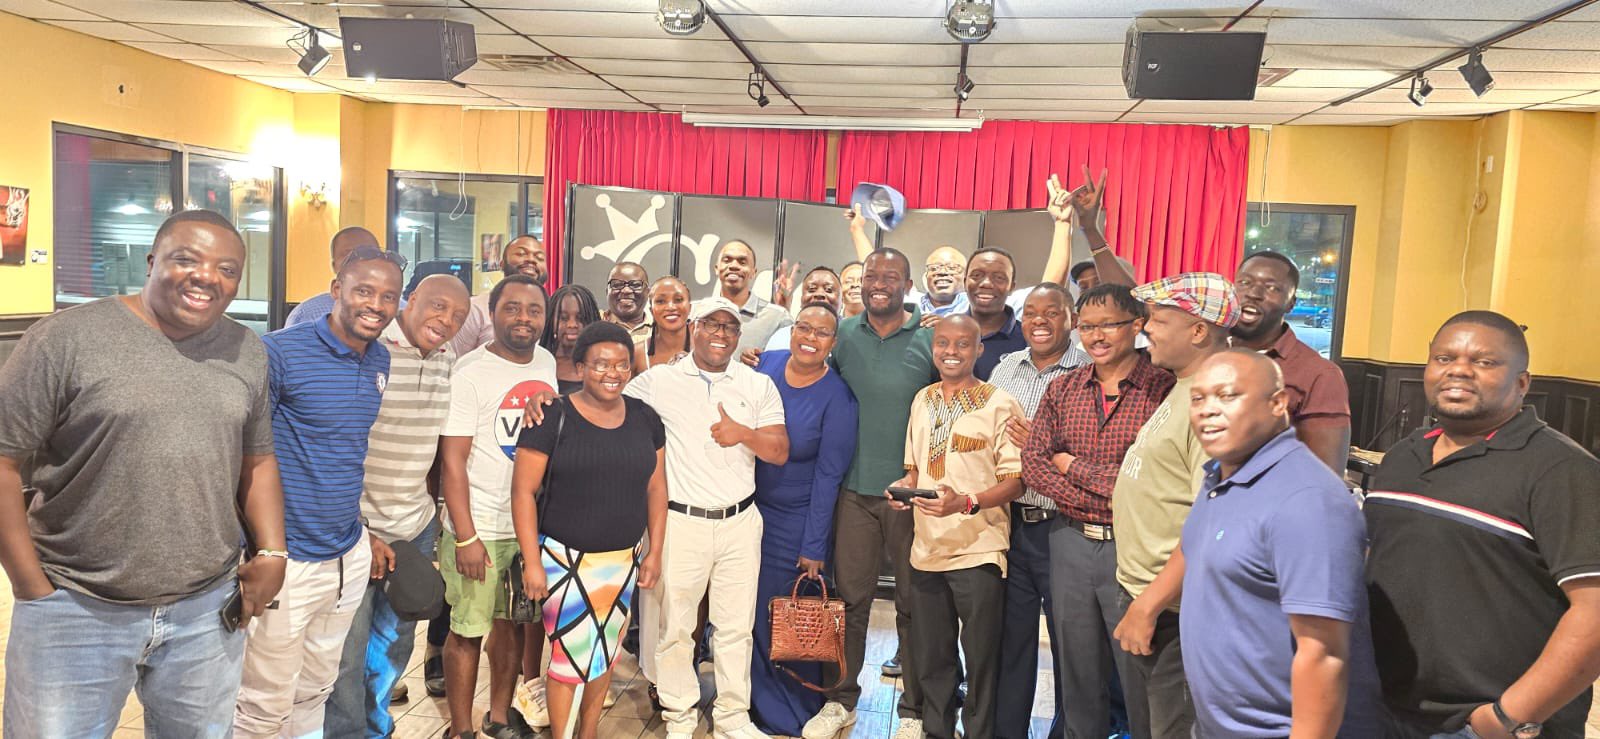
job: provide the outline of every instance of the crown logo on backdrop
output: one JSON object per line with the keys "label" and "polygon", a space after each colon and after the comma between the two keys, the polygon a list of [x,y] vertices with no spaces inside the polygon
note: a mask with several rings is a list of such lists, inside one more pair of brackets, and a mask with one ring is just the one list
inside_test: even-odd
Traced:
{"label": "crown logo on backdrop", "polygon": [[[614,262],[643,262],[645,255],[655,248],[671,242],[671,232],[662,230],[657,215],[667,204],[666,197],[658,194],[653,196],[645,210],[635,219],[614,208],[609,194],[600,193],[595,196],[595,204],[601,208],[610,226],[611,238],[579,250],[580,257],[585,260],[594,259],[598,254]],[[712,282],[712,259],[721,238],[718,234],[704,234],[698,240],[682,233],[679,243],[694,256],[694,279],[701,284]]]}

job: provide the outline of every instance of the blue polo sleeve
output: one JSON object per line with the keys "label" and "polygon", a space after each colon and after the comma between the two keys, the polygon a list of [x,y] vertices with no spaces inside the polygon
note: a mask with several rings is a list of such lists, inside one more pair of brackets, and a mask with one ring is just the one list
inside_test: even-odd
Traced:
{"label": "blue polo sleeve", "polygon": [[1263,535],[1280,594],[1280,607],[1285,614],[1317,616],[1353,623],[1360,617],[1365,596],[1364,571],[1366,536],[1364,520],[1353,498],[1342,489],[1318,486],[1302,488],[1286,494],[1276,502],[1277,510],[1265,524]]}

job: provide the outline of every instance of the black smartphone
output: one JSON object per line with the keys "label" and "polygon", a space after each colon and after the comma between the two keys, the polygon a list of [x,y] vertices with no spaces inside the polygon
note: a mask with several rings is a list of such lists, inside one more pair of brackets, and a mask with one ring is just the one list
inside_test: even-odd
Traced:
{"label": "black smartphone", "polygon": [[220,611],[222,622],[226,630],[231,633],[236,632],[239,628],[242,617],[242,592],[237,588]]}
{"label": "black smartphone", "polygon": [[892,486],[887,489],[891,497],[895,500],[903,503],[910,504],[914,498],[937,499],[940,495],[935,491],[926,489]]}

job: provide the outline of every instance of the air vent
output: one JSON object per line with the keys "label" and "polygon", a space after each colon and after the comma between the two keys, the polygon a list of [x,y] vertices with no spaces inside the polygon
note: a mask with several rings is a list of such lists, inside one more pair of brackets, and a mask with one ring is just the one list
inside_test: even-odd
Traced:
{"label": "air vent", "polygon": [[1269,68],[1263,67],[1258,72],[1257,86],[1271,86],[1297,70],[1289,68]]}
{"label": "air vent", "polygon": [[562,57],[537,55],[495,54],[479,54],[479,61],[499,70],[506,71],[533,71],[560,74],[585,74],[576,64]]}

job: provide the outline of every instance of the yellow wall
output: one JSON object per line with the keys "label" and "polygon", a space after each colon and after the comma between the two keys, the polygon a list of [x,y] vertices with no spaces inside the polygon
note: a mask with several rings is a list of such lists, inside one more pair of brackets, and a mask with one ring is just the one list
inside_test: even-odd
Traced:
{"label": "yellow wall", "polygon": [[[53,241],[52,156],[52,123],[58,122],[255,155],[268,164],[287,164],[275,159],[287,149],[279,144],[291,139],[296,114],[292,94],[65,30],[0,12],[0,65],[16,83],[7,86],[0,118],[0,184],[30,188],[28,249],[49,249]],[[53,309],[52,263],[0,266],[0,315],[47,313]]]}

